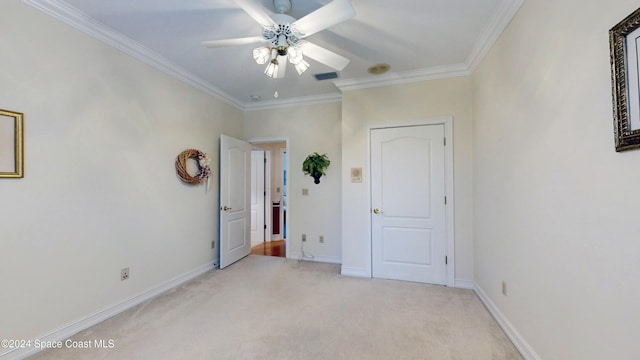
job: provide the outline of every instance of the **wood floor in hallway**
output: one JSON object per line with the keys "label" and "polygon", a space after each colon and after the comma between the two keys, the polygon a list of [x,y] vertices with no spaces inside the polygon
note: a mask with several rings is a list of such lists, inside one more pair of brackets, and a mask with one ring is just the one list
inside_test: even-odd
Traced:
{"label": "wood floor in hallway", "polygon": [[251,254],[256,255],[261,255],[279,257],[285,257],[286,251],[286,246],[284,240],[278,240],[276,241],[266,241],[261,244],[254,246],[251,250]]}

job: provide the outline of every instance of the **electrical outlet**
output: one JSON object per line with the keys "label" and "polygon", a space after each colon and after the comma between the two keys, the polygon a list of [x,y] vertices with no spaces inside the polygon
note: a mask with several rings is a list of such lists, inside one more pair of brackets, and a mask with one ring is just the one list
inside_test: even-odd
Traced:
{"label": "electrical outlet", "polygon": [[304,196],[308,196],[309,192],[309,190],[307,189],[302,189],[302,195]]}
{"label": "electrical outlet", "polygon": [[319,236],[319,241],[320,243],[324,243],[324,236],[322,235]]}
{"label": "electrical outlet", "polygon": [[301,238],[302,242],[306,242],[306,234],[302,234]]}
{"label": "electrical outlet", "polygon": [[128,267],[121,269],[121,281],[127,280],[129,277],[129,267]]}
{"label": "electrical outlet", "polygon": [[507,285],[505,281],[502,281],[502,294],[505,296],[507,296]]}
{"label": "electrical outlet", "polygon": [[215,247],[215,241],[214,239],[211,243],[211,249],[214,249]]}

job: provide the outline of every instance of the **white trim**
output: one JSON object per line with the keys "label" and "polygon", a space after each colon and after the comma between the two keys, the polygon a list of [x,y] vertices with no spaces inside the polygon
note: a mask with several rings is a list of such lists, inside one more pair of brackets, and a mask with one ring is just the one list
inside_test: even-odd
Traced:
{"label": "white trim", "polygon": [[265,233],[265,240],[272,237],[272,213],[271,182],[271,168],[272,164],[271,159],[271,150],[263,150],[265,155],[266,162],[265,163],[265,172],[264,170],[265,179],[264,183],[265,199],[264,208],[265,214],[264,218],[266,227],[264,231]]}
{"label": "white trim", "polygon": [[326,263],[341,264],[341,258],[337,257],[329,256],[323,256],[313,255],[313,257],[305,256],[303,259],[302,253],[297,251],[295,252],[291,252],[291,257],[287,256],[288,259],[292,259],[296,260],[300,259],[306,261],[319,262]]}
{"label": "white trim", "polygon": [[371,278],[371,276],[366,269],[362,268],[350,267],[342,266],[341,269],[341,275],[346,276],[358,277]]}
{"label": "white trim", "polygon": [[[279,228],[282,229],[280,236],[284,239],[286,232],[285,226],[286,224],[285,220],[286,214],[286,207],[285,198],[284,194],[290,195],[286,190],[282,192],[280,197],[281,203],[279,214]],[[283,158],[285,158],[285,154],[288,154],[286,149],[280,148],[279,156],[281,161],[280,162],[281,166],[279,175],[283,175],[286,169],[289,176],[291,178],[291,173],[284,163],[282,161]],[[278,184],[283,186],[286,181],[283,176],[278,176],[281,180]],[[290,200],[288,195],[287,201]]]}
{"label": "white trim", "polygon": [[[51,342],[63,341],[80,332],[108,319],[157,296],[169,290],[177,287],[213,269],[216,265],[216,263],[210,263],[201,266],[141,293],[129,299],[96,312],[78,320],[62,326],[36,338],[42,342]],[[35,354],[42,349],[26,348],[13,350],[0,354],[3,360],[18,359],[22,359]]]}
{"label": "white trim", "polygon": [[369,77],[352,79],[336,80],[333,82],[341,91],[362,89],[375,87],[404,84],[408,83],[439,79],[467,76],[471,73],[465,64],[454,64],[452,65],[440,66],[421,69],[403,72],[395,72],[375,77]]}
{"label": "white trim", "polygon": [[444,122],[446,142],[445,151],[445,188],[445,192],[447,199],[447,204],[445,209],[446,213],[447,252],[447,257],[448,261],[447,268],[447,286],[455,286],[455,210],[454,183],[454,146],[453,123],[453,117],[449,116]]}
{"label": "white trim", "polygon": [[474,284],[473,280],[457,279],[455,281],[455,288],[468,289],[473,290],[474,288]]}
{"label": "white trim", "polygon": [[540,360],[540,358],[528,343],[498,308],[491,300],[488,296],[477,283],[474,283],[474,291],[498,323],[508,337],[523,357],[526,360]]}
{"label": "white trim", "polygon": [[500,4],[490,20],[489,24],[482,33],[479,39],[475,44],[465,63],[470,72],[473,72],[481,62],[520,8],[524,0],[502,0],[501,4]]}
{"label": "white trim", "polygon": [[271,109],[313,105],[338,102],[342,102],[342,96],[340,92],[336,94],[325,94],[312,96],[291,98],[279,100],[269,100],[245,104],[244,109],[246,111],[254,111]]}
{"label": "white trim", "polygon": [[[366,125],[367,137],[367,164],[371,164],[371,130],[375,129],[404,127],[408,126],[443,125],[446,139],[445,154],[445,196],[447,197],[445,234],[446,232],[447,251],[446,255],[448,259],[447,266],[446,285],[450,287],[455,287],[455,209],[454,186],[454,166],[453,147],[454,143],[453,132],[453,116],[441,116],[424,119],[415,119],[377,123],[371,123]],[[369,217],[368,222],[367,260],[370,273],[372,273],[372,250],[371,217]],[[371,198],[371,191],[367,192],[368,202],[368,208],[372,209]],[[367,166],[367,178],[370,179],[370,166]],[[369,189],[371,189],[371,184],[369,183]]]}
{"label": "white trim", "polygon": [[24,2],[105,43],[130,55],[173,77],[190,85],[243,111],[243,104],[228,94],[201,78],[191,73],[160,55],[98,21],[61,0],[23,0]]}

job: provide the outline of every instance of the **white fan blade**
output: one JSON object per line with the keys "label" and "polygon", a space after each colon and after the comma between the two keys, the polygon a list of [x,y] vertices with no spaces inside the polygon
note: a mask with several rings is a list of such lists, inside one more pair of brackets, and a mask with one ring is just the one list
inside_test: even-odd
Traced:
{"label": "white fan blade", "polygon": [[279,56],[277,57],[278,65],[278,72],[276,78],[284,78],[286,73],[287,63],[288,57],[286,56]]}
{"label": "white fan blade", "polygon": [[301,41],[300,47],[303,53],[303,56],[308,57],[326,65],[335,69],[341,71],[347,66],[350,60],[327,49],[307,41]]}
{"label": "white fan blade", "polygon": [[294,22],[291,27],[295,29],[303,38],[347,20],[356,15],[355,11],[348,0],[333,0],[332,2],[305,16]]}
{"label": "white fan blade", "polygon": [[264,27],[277,26],[277,25],[271,17],[272,13],[259,2],[256,2],[256,0],[235,0],[236,3],[250,16],[258,23]]}
{"label": "white fan blade", "polygon": [[237,38],[233,39],[215,40],[203,41],[202,44],[204,46],[210,48],[224,47],[250,44],[264,42],[265,40],[263,37],[257,36],[255,37]]}

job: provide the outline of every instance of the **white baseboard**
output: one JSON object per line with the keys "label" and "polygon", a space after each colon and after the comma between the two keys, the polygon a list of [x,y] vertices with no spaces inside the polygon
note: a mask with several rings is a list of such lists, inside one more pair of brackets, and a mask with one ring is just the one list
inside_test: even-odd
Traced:
{"label": "white baseboard", "polygon": [[515,346],[521,354],[525,360],[539,360],[541,359],[531,347],[528,343],[519,333],[516,329],[510,322],[501,312],[477,283],[474,283],[474,291],[486,307]]}
{"label": "white baseboard", "polygon": [[[213,269],[217,266],[217,259],[214,263],[206,264],[172,279],[166,282],[148,290],[127,300],[104,309],[73,322],[51,331],[36,338],[41,342],[54,342],[63,341],[84,330],[131,308],[155,297],[166,291],[185,283],[202,274]],[[4,353],[0,353],[0,359],[5,360],[14,360],[23,359],[40,351],[40,349],[32,348],[17,349]]]}
{"label": "white baseboard", "polygon": [[473,290],[474,288],[474,283],[472,280],[456,279],[455,278],[455,283],[454,287],[456,288],[469,289]]}
{"label": "white baseboard", "polygon": [[360,277],[371,278],[371,276],[367,270],[363,268],[359,268],[342,266],[341,269],[341,275],[347,276]]}
{"label": "white baseboard", "polygon": [[291,252],[290,257],[290,259],[300,259],[308,261],[320,262],[337,264],[341,264],[341,258],[337,257],[320,256],[316,255],[305,254],[304,259],[301,252]]}

